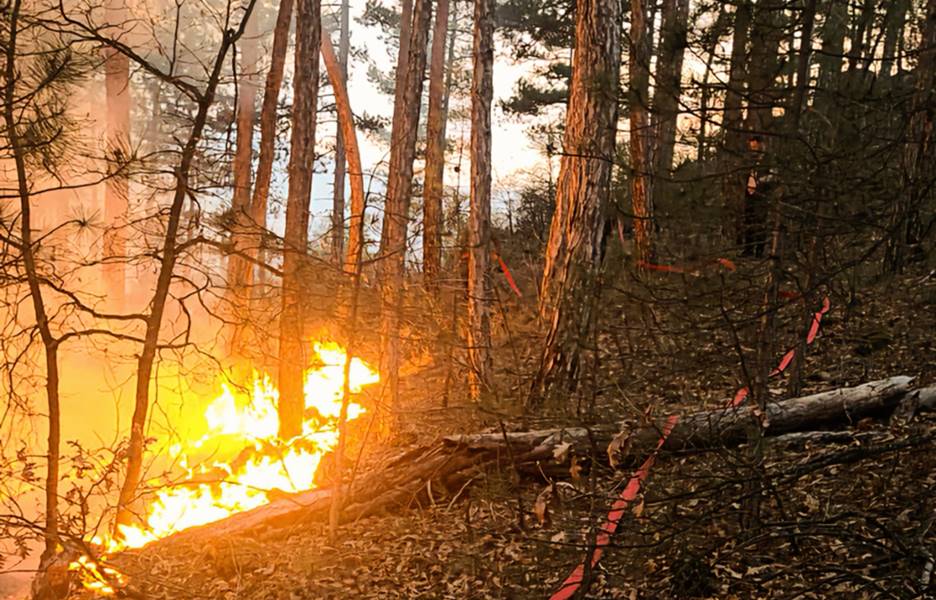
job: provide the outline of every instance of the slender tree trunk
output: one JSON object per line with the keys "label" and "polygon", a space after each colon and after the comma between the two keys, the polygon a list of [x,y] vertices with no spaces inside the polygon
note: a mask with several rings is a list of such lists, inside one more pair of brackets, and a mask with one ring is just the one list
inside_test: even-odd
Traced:
{"label": "slender tree trunk", "polygon": [[840,91],[841,71],[843,61],[844,43],[847,26],[848,12],[848,0],[829,0],[826,17],[821,30],[821,49],[818,61],[819,67],[817,90],[815,95],[814,106],[816,111],[830,121],[829,131],[834,133],[837,129],[837,121],[836,96]]}
{"label": "slender tree trunk", "polygon": [[724,33],[729,24],[729,15],[726,11],[724,6],[720,6],[718,16],[708,33],[708,42],[704,49],[706,56],[705,66],[701,83],[699,116],[700,120],[697,153],[697,161],[702,161],[706,159],[707,151],[709,142],[708,137],[708,125],[710,118],[712,85],[710,81],[712,72],[712,66],[716,57],[719,44]]}
{"label": "slender tree trunk", "polygon": [[556,190],[556,204],[551,223],[540,296],[539,313],[548,330],[539,371],[534,381],[529,401],[533,404],[540,403],[555,382],[574,385],[577,374],[580,350],[588,342],[594,322],[596,288],[601,270],[606,212],[609,200],[617,121],[618,85],[620,66],[620,3],[615,0],[577,0],[575,46],[562,156]]}
{"label": "slender tree trunk", "polygon": [[[113,308],[118,311],[123,310],[126,299],[126,238],[123,229],[127,217],[129,193],[129,182],[126,172],[127,165],[130,155],[130,112],[131,104],[130,89],[129,58],[113,48],[104,48],[104,58],[106,98],[106,142],[108,169],[108,178],[105,183],[105,200],[104,217],[108,228],[105,232],[103,241],[105,261],[103,265],[106,293]],[[117,27],[124,27],[128,20],[124,0],[107,0],[106,11],[108,22]]]}
{"label": "slender tree trunk", "polygon": [[493,60],[494,0],[475,0],[471,121],[471,193],[470,202],[468,274],[468,351],[470,364],[469,387],[471,398],[476,401],[480,399],[483,386],[488,386],[491,367],[490,294],[487,278],[488,262],[491,246],[490,219],[491,203],[491,106],[493,95]]}
{"label": "slender tree trunk", "polygon": [[[270,68],[266,78],[264,92],[260,114],[260,133],[259,152],[256,179],[250,205],[250,212],[253,227],[259,231],[266,228],[269,190],[271,184],[273,163],[275,158],[276,127],[278,99],[282,83],[287,49],[290,33],[290,26],[295,0],[280,0],[274,31]],[[260,251],[262,235],[258,233],[256,240],[248,250],[252,258],[257,258]],[[246,284],[252,280],[248,271]]]}
{"label": "slender tree trunk", "polygon": [[329,78],[332,83],[338,115],[339,129],[342,133],[346,163],[346,171],[350,179],[351,205],[351,214],[348,246],[344,264],[344,269],[347,274],[357,273],[357,267],[362,255],[363,214],[365,205],[365,193],[363,179],[363,171],[353,114],[346,84],[347,79],[341,68],[339,58],[335,53],[328,33],[322,35],[321,53]]}
{"label": "slender tree trunk", "polygon": [[772,132],[773,110],[778,103],[777,77],[781,68],[778,59],[779,46],[783,37],[783,30],[780,24],[783,7],[783,0],[766,0],[759,3],[756,9],[751,34],[751,42],[750,64],[748,78],[748,95],[749,101],[745,129],[756,135],[764,135]]}
{"label": "slender tree trunk", "polygon": [[744,143],[742,134],[743,116],[743,99],[746,94],[747,74],[747,49],[750,37],[750,30],[753,10],[749,0],[741,0],[735,12],[729,75],[724,104],[724,114],[722,126],[724,133],[724,155],[723,166],[724,178],[722,182],[725,205],[731,217],[730,231],[738,244],[742,243],[743,233],[743,201],[747,175],[743,168]]}
{"label": "slender tree trunk", "polygon": [[885,264],[893,272],[901,272],[905,264],[909,247],[922,243],[923,233],[920,212],[936,178],[933,165],[936,161],[936,153],[933,149],[934,112],[936,112],[936,34],[936,0],[928,0],[920,27],[921,33],[915,74],[915,89],[911,105],[911,110],[903,159],[903,189],[895,204],[893,213],[891,235],[885,257]]}
{"label": "slender tree trunk", "polygon": [[629,61],[630,81],[629,89],[631,180],[632,210],[634,217],[634,241],[636,263],[640,269],[654,261],[653,232],[654,224],[652,184],[654,174],[650,157],[652,137],[648,117],[650,68],[650,42],[648,31],[646,0],[631,0],[631,20]]}
{"label": "slender tree trunk", "polygon": [[[345,202],[346,146],[344,128],[339,125],[336,133],[335,156],[335,166],[333,192],[332,227],[332,254],[335,265],[341,266],[344,256],[344,224]],[[339,14],[340,26],[338,56],[339,72],[342,79],[340,85],[347,87],[349,44],[349,0],[342,0]],[[330,73],[329,78],[334,88],[336,84]]]}
{"label": "slender tree trunk", "polygon": [[449,8],[449,0],[438,0],[432,41],[430,70],[426,144],[426,160],[424,194],[423,243],[423,261],[424,277],[427,289],[436,290],[441,269],[443,177],[444,176],[447,108],[446,106],[445,67],[446,38],[448,34]]}
{"label": "slender tree trunk", "polygon": [[22,260],[37,328],[44,352],[46,372],[46,393],[48,417],[48,426],[46,460],[44,548],[41,559],[43,563],[55,556],[59,542],[58,523],[58,493],[60,462],[60,418],[58,356],[58,341],[53,335],[41,287],[39,269],[36,263],[32,235],[30,180],[26,164],[26,155],[28,144],[24,145],[20,138],[16,116],[17,93],[16,84],[17,79],[16,64],[21,0],[15,0],[8,15],[9,36],[5,44],[4,118],[9,147],[12,152],[20,207],[19,216]]}
{"label": "slender tree trunk", "polygon": [[252,264],[236,252],[244,251],[249,244],[248,236],[251,226],[250,218],[251,174],[253,155],[254,124],[256,119],[255,107],[257,92],[257,17],[247,24],[241,48],[241,56],[239,73],[236,124],[236,148],[233,163],[233,191],[231,217],[232,230],[231,235],[234,252],[228,258],[227,294],[233,313],[232,317],[235,322],[229,349],[235,357],[241,354],[243,324],[245,317],[243,310],[247,304],[243,301],[246,297],[247,274],[252,268]]}
{"label": "slender tree trunk", "polygon": [[657,70],[656,85],[653,100],[652,128],[654,132],[653,171],[657,179],[654,185],[655,199],[659,199],[666,186],[673,164],[677,123],[680,110],[681,83],[683,62],[687,39],[687,25],[689,9],[689,0],[664,0],[662,6],[661,36],[657,57]]}
{"label": "slender tree trunk", "polygon": [[[134,410],[131,422],[131,431],[126,456],[127,464],[125,478],[119,494],[115,524],[115,538],[121,539],[120,525],[129,525],[133,519],[131,504],[135,498],[142,470],[145,438],[145,428],[149,405],[149,392],[154,363],[158,347],[160,331],[178,254],[178,240],[182,211],[190,192],[189,181],[196,152],[208,118],[209,110],[213,105],[218,84],[229,50],[243,34],[245,22],[235,31],[225,31],[222,41],[203,91],[197,99],[197,109],[189,135],[181,150],[180,160],[175,172],[175,185],[167,218],[160,263],[155,290],[149,304],[150,311],[146,319],[144,339],[137,361]],[[256,2],[252,0],[246,6],[244,20],[248,20]]]}
{"label": "slender tree trunk", "polygon": [[381,284],[381,372],[391,399],[390,405],[395,414],[399,406],[400,326],[406,245],[418,124],[426,59],[426,49],[431,12],[431,0],[404,0],[404,19],[401,29],[401,50],[397,70],[397,90],[391,136],[391,152],[380,250]]}
{"label": "slender tree trunk", "polygon": [[880,70],[881,76],[891,76],[898,51],[898,42],[903,30],[910,4],[910,0],[894,0],[888,3],[884,25],[883,55]]}
{"label": "slender tree trunk", "polygon": [[279,360],[279,400],[280,438],[287,439],[301,435],[305,405],[303,389],[303,374],[307,363],[303,337],[302,299],[302,265],[307,252],[310,211],[309,207],[315,154],[315,137],[319,79],[319,56],[321,45],[320,0],[297,0],[297,16],[292,125],[288,171],[289,179],[283,247],[282,306],[280,319]]}
{"label": "slender tree trunk", "polygon": [[851,72],[861,69],[861,63],[864,58],[868,45],[866,41],[866,36],[872,26],[877,4],[876,0],[863,0],[863,4],[854,28],[850,37],[850,46],[848,54],[848,71]]}
{"label": "slender tree trunk", "polygon": [[817,0],[806,0],[802,16],[803,25],[797,64],[796,81],[791,109],[794,129],[798,131],[800,118],[804,109],[809,79],[810,63],[812,51],[812,43],[813,27],[816,15]]}

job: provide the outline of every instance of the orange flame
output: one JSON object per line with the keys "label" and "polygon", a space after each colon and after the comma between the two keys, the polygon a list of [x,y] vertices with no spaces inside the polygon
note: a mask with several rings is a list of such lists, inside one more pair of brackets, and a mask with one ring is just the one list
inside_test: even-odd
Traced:
{"label": "orange flame", "polygon": [[[268,503],[271,491],[293,493],[315,488],[314,475],[324,455],[334,449],[338,442],[338,423],[343,395],[346,352],[339,344],[317,341],[313,346],[317,359],[314,366],[306,371],[304,385],[305,406],[310,417],[303,422],[303,435],[285,442],[278,439],[279,421],[277,412],[278,392],[267,376],[255,373],[251,395],[242,394],[223,384],[221,394],[203,411],[208,433],[186,447],[176,443],[169,451],[174,457],[178,457],[187,474],[186,483],[161,488],[147,507],[145,525],[120,526],[120,539],[93,540],[110,552],[139,547],[188,528],[213,522]],[[83,556],[69,566],[78,572],[85,587],[105,595],[114,593],[110,578],[104,577],[93,559]],[[362,360],[354,357],[349,368],[349,389],[355,394],[379,380],[378,374]],[[209,464],[189,465],[190,455],[205,449],[230,448],[232,444],[239,456]],[[364,407],[350,400],[347,409],[347,419],[352,420],[364,413]]]}

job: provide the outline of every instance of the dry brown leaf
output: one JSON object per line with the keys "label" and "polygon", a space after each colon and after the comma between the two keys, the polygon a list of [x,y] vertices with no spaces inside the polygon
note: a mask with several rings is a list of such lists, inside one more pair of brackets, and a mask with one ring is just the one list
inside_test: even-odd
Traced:
{"label": "dry brown leaf", "polygon": [[533,505],[533,511],[540,526],[545,526],[549,518],[549,506],[552,502],[554,494],[554,488],[553,484],[550,484],[539,493]]}
{"label": "dry brown leaf", "polygon": [[569,471],[573,484],[576,488],[580,485],[582,477],[581,476],[583,469],[582,465],[580,463],[580,459],[576,456],[572,456],[571,463]]}
{"label": "dry brown leaf", "polygon": [[565,463],[568,457],[571,447],[571,443],[567,442],[564,442],[557,445],[553,450],[553,455],[555,460],[559,463]]}
{"label": "dry brown leaf", "polygon": [[607,451],[610,465],[615,469],[621,462],[618,456],[624,456],[628,453],[632,440],[631,432],[623,431],[616,435],[608,446]]}

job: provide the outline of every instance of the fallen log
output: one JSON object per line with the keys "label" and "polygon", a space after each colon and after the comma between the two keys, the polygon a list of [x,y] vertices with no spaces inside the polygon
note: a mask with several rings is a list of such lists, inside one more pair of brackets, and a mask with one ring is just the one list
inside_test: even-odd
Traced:
{"label": "fallen log", "polygon": [[[520,469],[566,461],[571,452],[607,460],[607,446],[614,442],[613,464],[629,464],[641,459],[657,442],[663,420],[641,425],[625,424],[624,429],[614,424],[520,432],[484,433],[446,437],[436,443],[407,451],[404,460],[393,461],[388,467],[359,477],[347,494],[341,517],[344,522],[435,500],[434,493],[441,497],[453,492],[474,473],[497,462],[504,466]],[[898,376],[853,387],[834,390],[769,405],[762,416],[753,405],[684,414],[665,442],[663,451],[681,451],[726,447],[745,442],[751,427],[760,420],[765,424],[764,435],[773,436],[825,428],[831,425],[853,425],[866,416],[885,416],[899,405],[912,401],[915,410],[936,409],[936,387],[910,390],[911,377]],[[284,495],[264,506],[206,525],[181,532],[167,539],[191,539],[195,540],[247,533],[263,528],[286,526],[327,514],[332,496],[330,489],[318,489],[298,494]]]}

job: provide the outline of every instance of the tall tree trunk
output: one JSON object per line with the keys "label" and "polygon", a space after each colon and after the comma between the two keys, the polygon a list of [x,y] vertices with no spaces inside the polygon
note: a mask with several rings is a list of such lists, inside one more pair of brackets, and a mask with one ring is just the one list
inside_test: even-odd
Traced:
{"label": "tall tree trunk", "polygon": [[[278,99],[282,82],[287,49],[290,33],[290,26],[295,0],[280,0],[277,15],[271,52],[271,64],[266,79],[260,115],[260,133],[259,152],[256,179],[250,205],[250,213],[254,228],[261,230],[266,228],[269,190],[271,184],[273,163],[275,158],[276,127]],[[258,234],[248,253],[254,258],[258,256],[263,235]],[[246,279],[248,284],[252,279],[249,270]]]}
{"label": "tall tree trunk", "polygon": [[813,27],[816,14],[817,0],[805,0],[805,5],[802,14],[802,32],[798,55],[795,87],[791,105],[793,126],[795,131],[798,131],[800,118],[804,109],[809,78],[810,62],[812,51],[812,43]]}
{"label": "tall tree trunk", "polygon": [[861,69],[861,62],[865,57],[867,45],[866,37],[872,26],[877,4],[876,0],[863,0],[862,7],[850,36],[850,45],[848,55],[848,71],[851,72]]}
{"label": "tall tree trunk", "polygon": [[319,79],[319,54],[321,46],[320,0],[297,0],[297,16],[292,123],[288,169],[289,181],[284,234],[279,349],[279,435],[283,440],[301,435],[304,411],[303,374],[307,363],[303,337],[302,298],[302,268],[308,245],[309,209],[315,153],[315,137]]}
{"label": "tall tree trunk", "polygon": [[834,133],[838,129],[835,124],[837,120],[836,97],[839,93],[843,60],[844,42],[847,29],[848,9],[848,0],[829,0],[827,12],[821,31],[821,52],[818,60],[819,68],[817,90],[815,94],[814,107],[817,112],[830,121],[830,131]]}
{"label": "tall tree trunk", "polygon": [[321,45],[321,53],[329,78],[332,83],[338,115],[338,125],[342,135],[346,165],[346,171],[350,179],[351,205],[351,216],[347,254],[343,260],[345,273],[351,275],[358,271],[357,267],[362,255],[362,223],[365,204],[365,194],[363,180],[363,171],[353,114],[346,84],[347,78],[342,70],[339,59],[334,50],[330,37],[327,33],[322,36]]}
{"label": "tall tree trunk", "polygon": [[699,116],[700,120],[697,153],[697,161],[702,161],[706,159],[709,141],[708,136],[708,126],[710,119],[709,115],[711,108],[711,94],[713,86],[710,82],[712,69],[722,37],[729,24],[730,15],[722,4],[718,10],[718,15],[714,23],[707,33],[707,43],[703,46],[706,57],[704,70],[701,83]]}
{"label": "tall tree trunk", "polygon": [[449,8],[449,0],[438,0],[432,41],[430,70],[426,143],[426,159],[424,193],[423,244],[423,261],[424,277],[427,289],[436,290],[441,269],[442,221],[443,182],[445,159],[446,125],[447,116],[445,80],[445,66],[446,38],[448,34]]}
{"label": "tall tree trunk", "polygon": [[647,21],[647,0],[631,0],[631,19],[629,65],[630,152],[632,173],[631,180],[632,210],[634,217],[634,241],[636,263],[640,269],[654,261],[653,232],[654,224],[652,187],[653,173],[650,153],[653,138],[648,119],[650,67],[650,49],[649,28]]}
{"label": "tall tree trunk", "polygon": [[490,243],[491,183],[491,106],[493,95],[493,40],[495,0],[476,0],[473,51],[473,72],[471,96],[471,191],[470,202],[468,276],[468,350],[470,366],[469,387],[471,398],[476,401],[480,399],[482,388],[488,385],[491,368],[490,295],[487,278]]}
{"label": "tall tree trunk", "polygon": [[431,12],[431,0],[404,0],[404,18],[401,28],[400,55],[398,61],[394,116],[391,134],[391,152],[380,251],[381,283],[381,371],[391,398],[391,408],[395,412],[399,407],[400,323],[407,233],[412,186],[418,124],[426,59],[426,49]]}
{"label": "tall tree trunk", "polygon": [[923,227],[920,221],[920,211],[936,180],[933,164],[936,160],[934,149],[934,113],[936,109],[936,31],[936,0],[928,0],[920,27],[921,33],[916,66],[914,70],[915,84],[903,161],[903,189],[895,205],[892,220],[891,236],[885,257],[885,264],[892,272],[901,272],[906,261],[908,248],[922,241]]}
{"label": "tall tree trunk", "polygon": [[892,72],[898,50],[898,42],[905,24],[911,0],[894,0],[888,3],[884,24],[883,54],[880,71],[881,76],[889,76]]}
{"label": "tall tree trunk", "polygon": [[531,391],[530,403],[539,403],[555,382],[573,385],[577,375],[580,350],[589,338],[594,322],[596,288],[601,269],[606,212],[609,200],[617,121],[618,84],[620,65],[620,3],[615,0],[577,0],[575,46],[562,156],[556,190],[556,204],[551,223],[540,296],[539,312],[541,319],[549,327],[539,370]]}
{"label": "tall tree trunk", "polygon": [[736,242],[740,245],[743,235],[743,201],[747,175],[743,167],[744,142],[742,133],[743,117],[743,99],[746,95],[747,79],[747,57],[753,8],[749,0],[740,0],[735,13],[729,75],[724,104],[724,114],[722,126],[724,133],[724,155],[723,166],[724,178],[722,182],[725,205],[730,216],[730,230]]}
{"label": "tall tree trunk", "polygon": [[653,172],[657,179],[654,184],[655,203],[667,186],[673,164],[677,122],[680,111],[681,81],[684,55],[687,42],[687,25],[689,9],[689,0],[664,0],[662,6],[661,36],[657,57],[657,70],[656,85],[653,100],[652,129],[654,133]]}
{"label": "tall tree trunk", "polygon": [[[130,155],[130,112],[131,104],[130,89],[129,58],[113,48],[104,48],[104,58],[106,98],[106,142],[108,169],[108,178],[105,183],[105,199],[104,216],[107,228],[103,239],[105,261],[103,265],[106,293],[113,308],[118,311],[124,308],[126,297],[126,240],[123,228],[127,217],[129,193],[129,182],[126,172],[127,165]],[[115,27],[124,27],[128,21],[125,0],[107,0],[106,11],[108,22]]]}
{"label": "tall tree trunk", "polygon": [[115,524],[115,538],[121,538],[120,526],[130,524],[133,519],[131,504],[135,498],[142,470],[146,424],[149,405],[149,392],[154,363],[159,343],[159,335],[176,263],[178,256],[178,239],[183,207],[190,192],[189,180],[197,149],[208,118],[229,50],[243,34],[245,25],[254,8],[255,0],[250,0],[245,11],[244,21],[236,31],[225,31],[203,92],[197,97],[197,109],[189,135],[181,149],[179,164],[174,171],[175,185],[167,217],[156,287],[149,303],[150,311],[146,318],[143,344],[137,359],[134,411],[132,416],[130,437],[126,455],[127,466],[124,481],[119,494]]}
{"label": "tall tree trunk", "polygon": [[772,112],[778,101],[777,77],[781,68],[778,59],[779,46],[783,37],[783,30],[780,23],[785,0],[764,0],[756,6],[751,34],[751,46],[748,79],[748,95],[749,101],[745,129],[755,135],[771,134],[773,117]]}
{"label": "tall tree trunk", "polygon": [[233,311],[234,328],[229,350],[235,357],[241,354],[243,324],[247,282],[247,274],[252,268],[252,264],[239,254],[249,245],[248,236],[251,227],[249,211],[250,207],[254,128],[256,117],[255,107],[257,92],[257,17],[247,24],[241,48],[241,56],[239,73],[236,124],[236,148],[233,163],[233,191],[231,215],[231,236],[234,252],[228,257],[227,295]]}
{"label": "tall tree trunk", "polygon": [[44,352],[46,372],[46,393],[48,421],[46,460],[44,548],[42,555],[42,563],[56,555],[59,542],[58,523],[58,492],[60,464],[60,418],[58,355],[58,341],[53,334],[42,291],[39,269],[36,263],[32,233],[30,178],[27,169],[26,155],[29,147],[37,140],[24,144],[19,135],[17,119],[17,46],[21,0],[15,0],[8,14],[8,38],[5,44],[5,71],[3,113],[8,141],[13,157],[20,208],[20,239],[22,260],[37,328]]}
{"label": "tall tree trunk", "polygon": [[[346,150],[346,145],[344,128],[339,125],[336,132],[332,219],[332,254],[335,265],[341,266],[344,256],[344,224],[345,202]],[[346,87],[347,83],[349,44],[349,0],[341,0],[339,16],[340,26],[338,56],[339,72],[342,79],[340,85]],[[329,77],[333,87],[337,86],[330,72]]]}

